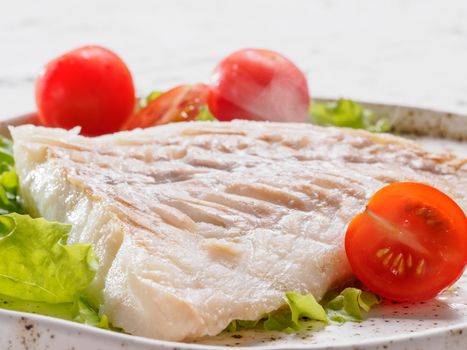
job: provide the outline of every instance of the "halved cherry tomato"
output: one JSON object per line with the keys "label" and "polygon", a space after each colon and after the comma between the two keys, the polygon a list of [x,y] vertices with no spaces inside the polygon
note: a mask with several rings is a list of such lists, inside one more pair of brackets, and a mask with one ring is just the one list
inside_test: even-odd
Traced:
{"label": "halved cherry tomato", "polygon": [[217,119],[224,121],[236,119],[266,120],[280,122],[303,122],[307,118],[310,99],[306,78],[296,65],[288,59],[277,52],[261,49],[245,49],[233,53],[222,60],[214,71],[208,103],[210,110]]}
{"label": "halved cherry tomato", "polygon": [[418,301],[432,298],[451,285],[462,275],[467,262],[467,219],[462,209],[449,197],[433,187],[418,183],[402,182],[388,185],[376,193],[370,200],[365,211],[355,217],[348,227],[345,239],[345,246],[348,259],[355,274],[371,291],[383,297],[397,301]]}
{"label": "halved cherry tomato", "polygon": [[114,53],[107,49],[97,46],[85,46],[69,52],[49,62],[36,81],[36,100],[39,118],[44,125],[69,129],[80,125],[82,134],[94,136],[118,131],[131,115],[135,104],[135,92],[131,74],[124,62]]}
{"label": "halved cherry tomato", "polygon": [[193,85],[181,85],[171,89],[154,99],[146,106],[135,114],[122,129],[129,130],[136,128],[142,128],[174,122],[188,121],[196,118],[199,114],[202,107],[206,105],[208,93],[208,86],[204,84],[197,84]]}

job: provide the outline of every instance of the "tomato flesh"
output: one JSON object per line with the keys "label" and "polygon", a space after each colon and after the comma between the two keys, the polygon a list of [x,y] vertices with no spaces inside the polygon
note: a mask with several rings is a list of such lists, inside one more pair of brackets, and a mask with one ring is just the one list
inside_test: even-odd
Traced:
{"label": "tomato flesh", "polygon": [[245,49],[233,53],[222,60],[214,71],[208,102],[210,110],[217,119],[224,121],[235,119],[265,120],[281,122],[303,122],[307,117],[310,100],[306,77],[293,62],[276,52],[262,49]]}
{"label": "tomato flesh", "polygon": [[204,84],[197,84],[193,85],[181,85],[173,88],[162,94],[150,102],[142,109],[133,116],[122,129],[129,130],[136,128],[142,128],[174,122],[188,121],[193,120],[199,115],[202,107],[206,105],[208,93],[208,86]]}
{"label": "tomato flesh", "polygon": [[49,62],[36,81],[36,100],[40,122],[45,126],[69,129],[80,125],[82,134],[91,136],[104,134],[118,131],[131,115],[135,102],[135,95],[133,82],[131,74],[124,62],[114,53],[104,48],[97,46],[85,46],[69,52]]}
{"label": "tomato flesh", "polygon": [[370,200],[365,211],[355,217],[348,227],[345,239],[345,246],[348,259],[356,276],[372,291],[386,298],[397,301],[418,301],[432,298],[451,285],[463,274],[467,261],[467,219],[462,209],[445,194],[428,185],[404,182],[391,184],[378,191]]}

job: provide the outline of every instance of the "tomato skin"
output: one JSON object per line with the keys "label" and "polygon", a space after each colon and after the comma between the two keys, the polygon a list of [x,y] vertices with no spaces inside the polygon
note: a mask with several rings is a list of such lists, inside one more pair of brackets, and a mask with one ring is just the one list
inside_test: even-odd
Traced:
{"label": "tomato skin", "polygon": [[280,122],[303,122],[307,119],[310,99],[306,78],[293,62],[276,52],[262,49],[244,49],[233,53],[222,60],[215,69],[208,100],[209,109],[217,119],[224,121],[235,119],[266,120]]}
{"label": "tomato skin", "polygon": [[123,61],[114,53],[109,50],[99,46],[84,46],[71,51],[47,63],[42,72],[36,80],[36,101],[40,123],[46,126],[69,129],[80,125],[82,134],[92,136],[118,131],[130,116],[135,104],[135,93],[131,73]]}
{"label": "tomato skin", "polygon": [[166,124],[172,122],[178,122],[194,120],[199,114],[202,107],[206,105],[208,94],[208,86],[204,84],[196,84],[192,85],[179,85],[165,92],[150,102],[133,116],[131,117],[123,128],[125,130],[131,130],[135,128],[145,128],[157,125]]}
{"label": "tomato skin", "polygon": [[354,218],[347,229],[345,240],[346,253],[350,264],[356,276],[373,292],[385,298],[397,301],[418,301],[431,299],[450,286],[463,274],[467,261],[467,219],[462,209],[446,195],[430,186],[418,183],[403,182],[389,185],[380,190],[371,198],[365,211]]}

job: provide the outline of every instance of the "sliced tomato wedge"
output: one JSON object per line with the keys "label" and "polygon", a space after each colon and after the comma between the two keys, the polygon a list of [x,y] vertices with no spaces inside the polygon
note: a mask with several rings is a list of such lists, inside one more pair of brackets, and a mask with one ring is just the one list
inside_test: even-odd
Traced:
{"label": "sliced tomato wedge", "polygon": [[350,224],[346,232],[345,245],[347,256],[355,275],[373,292],[383,297],[397,301],[419,301],[432,298],[451,285],[461,276],[467,263],[467,219],[462,209],[447,195],[428,185],[418,183],[402,182],[388,185],[376,193],[370,200],[365,211],[356,216]]}
{"label": "sliced tomato wedge", "polygon": [[196,84],[192,85],[180,85],[169,90],[153,100],[146,106],[137,112],[122,129],[129,130],[136,128],[145,128],[153,126],[175,122],[187,121],[195,119],[199,114],[202,107],[206,105],[209,89],[207,85],[203,84]]}

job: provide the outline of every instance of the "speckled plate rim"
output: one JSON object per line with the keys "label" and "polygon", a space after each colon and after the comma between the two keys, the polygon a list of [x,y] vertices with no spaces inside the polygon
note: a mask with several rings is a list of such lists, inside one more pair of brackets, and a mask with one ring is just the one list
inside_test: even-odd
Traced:
{"label": "speckled plate rim", "polygon": [[[16,323],[18,329],[24,328],[24,330],[18,330],[19,338],[22,344],[37,344],[39,338],[32,332],[50,333],[51,339],[55,339],[57,333],[62,333],[62,329],[66,329],[66,336],[73,336],[85,337],[90,343],[72,347],[73,350],[84,349],[89,350],[93,349],[106,350],[114,349],[153,350],[198,350],[202,349],[217,350],[225,350],[231,347],[199,344],[195,344],[156,340],[114,332],[59,319],[45,316],[0,309],[0,324],[2,328],[0,335],[1,339],[5,330],[5,321]],[[323,344],[322,349],[331,350],[338,350],[353,349],[357,350],[376,349],[407,349],[406,346],[427,346],[434,343],[447,343],[446,335],[459,336],[455,342],[467,346],[467,322],[458,325],[427,331],[421,331],[409,336],[405,335],[399,335],[392,337],[377,338],[377,340],[359,341],[358,343],[334,345]],[[239,349],[278,350],[295,349],[306,350],[306,347],[298,345],[266,345],[258,346],[235,347]],[[64,349],[59,343],[57,347],[47,347],[47,349]],[[107,340],[108,344],[102,345],[93,342]],[[98,345],[97,349],[90,344]],[[314,346],[312,350],[318,350]],[[38,327],[42,330],[37,331]],[[426,350],[429,348],[421,347]],[[438,350],[441,348],[432,348]]]}
{"label": "speckled plate rim", "polygon": [[[156,340],[98,329],[84,325],[45,316],[0,309],[0,346],[7,344],[6,349],[26,349],[31,343],[30,349],[64,349],[66,345],[71,349],[96,349],[107,350],[120,348],[137,350],[200,349],[225,349],[229,347],[211,345],[184,343]],[[394,133],[408,133],[462,141],[467,141],[467,116],[415,107],[361,102],[376,112],[378,116],[389,119],[392,124]],[[367,350],[378,349],[402,349],[408,346],[416,346],[420,348],[438,350],[435,344],[444,344],[446,349],[449,344],[459,344],[463,348],[467,347],[467,321],[455,325],[429,330],[422,331],[412,334],[401,334],[393,336],[334,345],[323,343],[322,347],[313,346],[313,350],[324,349],[332,350],[355,349]],[[19,125],[29,123],[36,123],[36,115],[33,113],[1,121],[0,126],[0,135],[9,136],[8,125]],[[272,349],[308,349],[307,345],[292,344],[288,345],[278,344],[266,344],[268,345],[248,346],[238,348]],[[331,101],[328,99],[315,99],[319,101]],[[48,333],[51,338],[44,342]],[[78,343],[72,342],[78,337]],[[448,339],[455,339],[454,343]]]}

